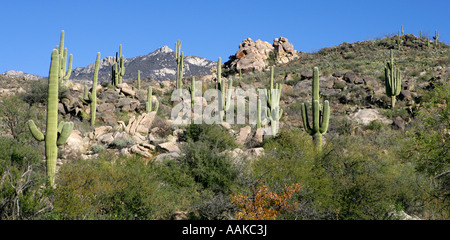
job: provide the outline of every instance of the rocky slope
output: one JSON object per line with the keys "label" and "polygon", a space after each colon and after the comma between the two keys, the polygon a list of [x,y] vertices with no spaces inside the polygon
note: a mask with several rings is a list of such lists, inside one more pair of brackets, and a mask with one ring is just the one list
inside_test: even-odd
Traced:
{"label": "rocky slope", "polygon": [[[148,78],[158,80],[171,80],[175,79],[176,69],[176,62],[174,59],[174,51],[167,46],[163,46],[155,51],[146,55],[132,58],[127,58],[125,61],[125,70],[124,81],[132,81],[137,79],[138,71],[139,69],[141,72],[141,79]],[[216,63],[201,57],[195,56],[184,56],[184,76],[196,76],[208,74],[210,70]],[[78,81],[91,80],[93,75],[94,67],[94,62],[86,67],[82,68],[80,67],[73,69],[70,79],[77,82]],[[109,56],[101,60],[99,72],[99,81],[102,82],[110,80],[111,67],[114,62],[114,57]]]}

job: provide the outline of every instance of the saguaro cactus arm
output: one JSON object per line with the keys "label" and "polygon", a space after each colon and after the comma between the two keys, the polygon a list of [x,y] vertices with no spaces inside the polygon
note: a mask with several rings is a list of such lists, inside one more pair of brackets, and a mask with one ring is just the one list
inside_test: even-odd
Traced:
{"label": "saguaro cactus arm", "polygon": [[59,146],[64,145],[68,138],[70,136],[74,126],[75,125],[71,122],[64,122],[63,121],[61,130],[59,131],[58,132],[57,146]]}
{"label": "saguaro cactus arm", "polygon": [[38,141],[43,141],[45,138],[44,134],[37,128],[33,120],[29,120],[27,123],[31,133],[34,138]]}

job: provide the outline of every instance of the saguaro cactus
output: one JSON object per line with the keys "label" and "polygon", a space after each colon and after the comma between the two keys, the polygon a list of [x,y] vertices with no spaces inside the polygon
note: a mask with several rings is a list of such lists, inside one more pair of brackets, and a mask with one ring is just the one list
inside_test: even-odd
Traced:
{"label": "saguaro cactus", "polygon": [[64,41],[65,35],[64,30],[61,30],[60,44],[57,48],[59,55],[60,62],[59,65],[58,81],[61,83],[62,82],[68,80],[71,74],[72,68],[73,56],[71,53],[69,57],[68,69],[66,64],[67,58],[67,48],[64,48]]}
{"label": "saguaro cactus", "polygon": [[278,131],[278,127],[279,121],[281,118],[283,114],[283,109],[280,108],[279,103],[281,95],[282,87],[282,85],[278,83],[274,86],[273,82],[274,78],[274,67],[272,66],[271,68],[270,87],[269,91],[265,90],[265,92],[267,99],[267,105],[268,107],[266,113],[267,118],[270,120],[271,124],[272,134],[275,135]]}
{"label": "saguaro cactus", "polygon": [[156,111],[157,113],[159,106],[159,102],[157,101],[156,100],[155,105],[153,109],[152,96],[152,88],[150,85],[148,88],[147,98],[146,107],[146,112],[149,113],[153,111]]}
{"label": "saguaro cactus", "polygon": [[435,43],[435,46],[437,49],[438,45],[438,41],[439,33],[436,29],[435,32],[435,36],[434,34],[433,39]]}
{"label": "saguaro cactus", "polygon": [[221,59],[219,56],[217,66],[217,89],[220,90],[219,103],[219,107],[220,119],[223,120],[225,115],[225,112],[229,110],[231,105],[232,87],[233,81],[231,78],[229,81],[227,91],[225,85],[226,85],[225,80],[222,79],[221,74],[222,76],[221,69]]}
{"label": "saguaro cactus", "polygon": [[319,71],[317,67],[314,67],[313,72],[312,97],[312,127],[309,123],[306,105],[305,103],[302,103],[302,108],[301,108],[303,123],[304,128],[307,133],[312,136],[316,149],[316,150],[320,152],[322,148],[322,136],[327,132],[329,121],[330,111],[329,102],[325,100],[322,109],[319,102]]}
{"label": "saguaro cactus", "polygon": [[34,138],[39,141],[45,141],[45,149],[47,170],[47,175],[50,185],[54,185],[55,181],[56,167],[58,147],[64,144],[71,133],[73,128],[73,122],[60,122],[58,125],[58,91],[60,67],[61,60],[58,49],[54,49],[52,52],[49,76],[47,112],[46,127],[46,136],[42,132],[38,130],[33,120],[28,120],[28,126]]}
{"label": "saguaro cactus", "polygon": [[191,86],[189,90],[190,91],[191,99],[191,108],[194,109],[195,101],[195,77],[192,77]]}
{"label": "saguaro cactus", "polygon": [[385,68],[385,81],[386,93],[390,98],[391,96],[391,104],[392,108],[394,108],[396,103],[396,96],[400,95],[401,87],[401,74],[399,69],[395,67],[394,62],[393,52],[391,48],[390,53],[390,62],[387,62]]}
{"label": "saguaro cactus", "polygon": [[140,70],[138,70],[137,86],[137,89],[140,90],[141,84],[140,74]]}
{"label": "saguaro cactus", "polygon": [[184,55],[182,51],[181,53],[181,46],[182,42],[180,40],[176,43],[175,44],[175,59],[177,63],[176,83],[176,87],[177,89],[181,89],[182,87],[183,69],[183,63]]}
{"label": "saguaro cactus", "polygon": [[90,122],[92,127],[95,124],[97,99],[97,90],[96,90],[98,79],[98,75],[100,59],[100,51],[99,53],[98,51],[96,60],[94,73],[92,90],[88,95],[90,101],[91,113],[91,120]]}
{"label": "saguaro cactus", "polygon": [[125,73],[125,65],[124,67],[125,58],[122,54],[122,45],[120,44],[119,48],[119,52],[116,52],[115,62],[113,66],[111,66],[111,84],[115,86],[117,86],[117,84],[121,84],[122,82],[123,77]]}

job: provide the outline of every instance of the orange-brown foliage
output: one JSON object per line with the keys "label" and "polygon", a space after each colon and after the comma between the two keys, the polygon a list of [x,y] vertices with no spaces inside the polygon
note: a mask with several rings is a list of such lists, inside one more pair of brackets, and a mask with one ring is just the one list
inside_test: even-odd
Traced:
{"label": "orange-brown foliage", "polygon": [[241,209],[236,214],[236,219],[241,220],[276,220],[280,212],[290,211],[294,209],[298,204],[297,202],[289,203],[289,201],[292,197],[294,193],[300,190],[301,186],[299,183],[297,183],[290,186],[285,186],[282,193],[278,194],[270,191],[267,185],[263,185],[255,189],[252,185],[252,197],[245,196],[241,194],[232,196],[232,202],[237,205]]}

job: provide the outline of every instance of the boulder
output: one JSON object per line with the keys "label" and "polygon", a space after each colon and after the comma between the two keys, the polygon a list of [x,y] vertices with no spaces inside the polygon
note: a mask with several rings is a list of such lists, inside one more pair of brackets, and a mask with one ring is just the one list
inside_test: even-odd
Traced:
{"label": "boulder", "polygon": [[166,152],[175,152],[179,153],[180,152],[180,148],[178,146],[177,142],[173,141],[169,141],[164,143],[158,144],[158,148]]}
{"label": "boulder", "polygon": [[241,145],[245,145],[246,141],[249,139],[251,131],[251,126],[246,126],[242,128],[241,128],[239,132],[238,136],[236,140],[237,143]]}
{"label": "boulder", "polygon": [[351,115],[351,118],[355,121],[361,124],[365,125],[369,125],[371,122],[376,120],[382,123],[387,124],[392,124],[393,121],[384,117],[375,109],[361,109]]}

